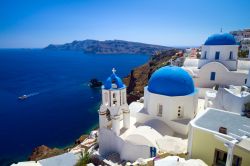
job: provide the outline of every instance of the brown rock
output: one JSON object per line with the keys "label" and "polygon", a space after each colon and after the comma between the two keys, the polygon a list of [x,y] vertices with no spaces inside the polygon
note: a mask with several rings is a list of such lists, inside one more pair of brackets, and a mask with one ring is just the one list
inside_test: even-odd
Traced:
{"label": "brown rock", "polygon": [[128,100],[127,98],[128,104],[129,104],[134,101],[138,100],[139,98],[143,96],[144,91],[144,87],[148,84],[148,80],[149,80],[153,72],[161,67],[165,66],[170,64],[169,60],[173,57],[173,59],[174,61],[177,57],[177,52],[178,54],[180,50],[176,49],[172,49],[170,50],[158,52],[156,54],[152,55],[151,59],[145,64],[140,66],[136,68],[131,71],[130,75],[129,75],[123,79],[123,80],[127,87],[127,94]]}
{"label": "brown rock", "polygon": [[33,150],[31,155],[28,158],[28,160],[36,161],[47,158],[59,155],[64,153],[67,152],[68,148],[71,148],[77,145],[78,145],[88,137],[88,135],[81,135],[75,142],[75,144],[63,149],[55,148],[51,148],[47,146],[43,145],[37,147]]}
{"label": "brown rock", "polygon": [[75,141],[75,145],[78,145],[85,140],[88,136],[89,135],[82,135]]}
{"label": "brown rock", "polygon": [[39,160],[50,157],[62,154],[66,151],[61,149],[55,148],[50,148],[44,145],[42,145],[37,147],[33,150],[33,151],[31,155],[29,156],[28,160],[38,161]]}

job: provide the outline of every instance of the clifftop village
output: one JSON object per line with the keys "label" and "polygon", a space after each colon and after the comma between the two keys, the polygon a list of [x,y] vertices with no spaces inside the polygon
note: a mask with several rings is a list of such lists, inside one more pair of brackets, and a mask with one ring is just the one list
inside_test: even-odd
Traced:
{"label": "clifftop village", "polygon": [[204,166],[208,165],[220,166],[224,165],[229,166],[250,166],[250,160],[250,60],[250,29],[229,32],[226,33],[213,34],[204,40],[203,45],[199,48],[186,49],[183,53],[179,53],[177,58],[170,60],[168,65],[159,68],[152,74],[147,84],[144,88],[144,95],[139,100],[135,101],[128,105],[127,100],[127,88],[123,81],[118,75],[120,69],[113,69],[101,89],[102,100],[101,105],[98,111],[99,121],[99,128],[91,132],[89,136],[74,148],[69,149],[66,153],[56,156],[36,161],[29,161],[12,164],[12,166],[44,166],[77,165],[80,163],[87,165],[135,165],[175,166],[179,165],[194,166]]}

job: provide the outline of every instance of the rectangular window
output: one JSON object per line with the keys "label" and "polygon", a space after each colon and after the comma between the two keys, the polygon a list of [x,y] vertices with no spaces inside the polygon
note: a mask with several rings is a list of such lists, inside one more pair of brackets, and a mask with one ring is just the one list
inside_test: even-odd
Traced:
{"label": "rectangular window", "polygon": [[[213,165],[216,166],[222,166],[226,165],[227,156],[227,152],[217,149],[215,149],[214,157],[214,161]],[[241,166],[242,158],[235,155],[233,157],[233,161],[232,166]]]}
{"label": "rectangular window", "polygon": [[233,53],[234,52],[230,51],[229,59],[232,60],[233,58]]}
{"label": "rectangular window", "polygon": [[157,116],[162,117],[163,107],[160,103],[158,106],[158,112]]}
{"label": "rectangular window", "polygon": [[205,51],[204,54],[204,59],[206,59],[207,53],[207,51]]}
{"label": "rectangular window", "polygon": [[220,52],[218,51],[216,51],[215,56],[215,60],[219,60]]}
{"label": "rectangular window", "polygon": [[215,79],[216,73],[215,72],[211,72],[210,79],[210,80],[214,81]]}

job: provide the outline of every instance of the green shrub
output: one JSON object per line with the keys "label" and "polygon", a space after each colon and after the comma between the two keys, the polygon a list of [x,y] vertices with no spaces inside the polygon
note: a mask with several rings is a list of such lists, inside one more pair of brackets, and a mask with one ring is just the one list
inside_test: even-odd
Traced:
{"label": "green shrub", "polygon": [[86,166],[90,161],[90,155],[87,151],[86,153],[83,154],[82,152],[80,158],[78,161],[75,165],[76,166]]}
{"label": "green shrub", "polygon": [[248,49],[247,51],[243,50],[240,50],[238,53],[238,57],[241,58],[247,58],[249,53]]}

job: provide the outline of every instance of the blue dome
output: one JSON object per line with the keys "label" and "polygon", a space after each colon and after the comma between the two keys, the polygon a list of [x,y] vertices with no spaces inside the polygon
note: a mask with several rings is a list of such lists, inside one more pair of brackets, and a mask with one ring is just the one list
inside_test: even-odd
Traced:
{"label": "blue dome", "polygon": [[209,37],[208,38],[205,42],[204,45],[235,45],[237,44],[235,39],[234,36],[228,33],[223,33],[225,34],[216,34],[212,35]]}
{"label": "blue dome", "polygon": [[148,91],[152,93],[154,93],[169,96],[183,96],[188,95],[196,91],[194,85],[193,80],[189,74],[183,69],[179,67],[171,66],[167,66],[161,68],[154,72],[149,81],[148,87]]}
{"label": "blue dome", "polygon": [[125,86],[122,81],[121,78],[120,78],[114,73],[112,74],[111,75],[111,76],[107,78],[107,79],[104,84],[104,89],[105,89],[109,90],[107,89],[112,89],[112,84],[116,84],[116,89],[125,88]]}

